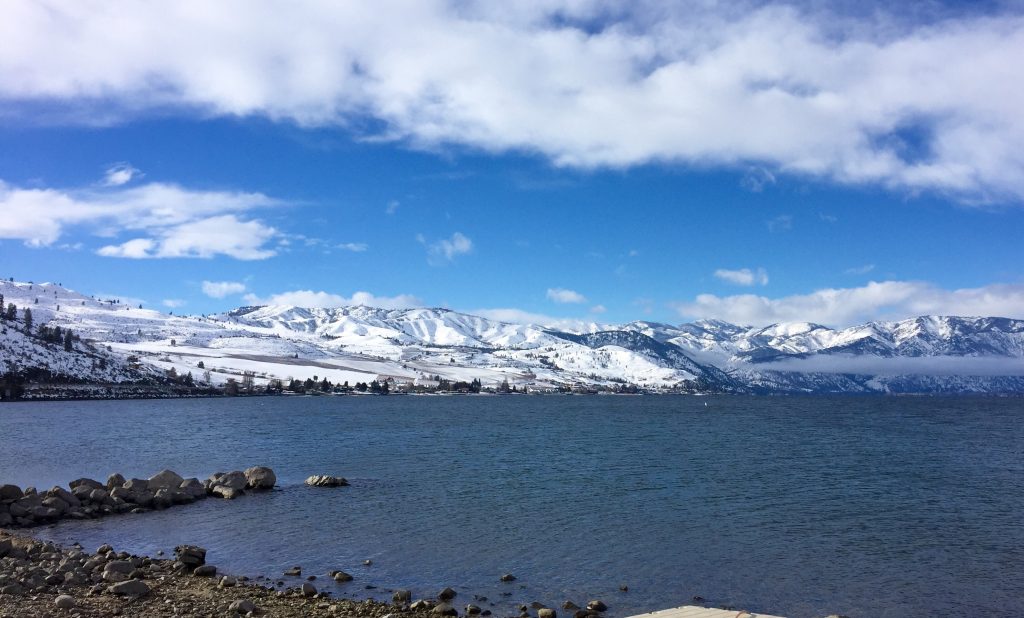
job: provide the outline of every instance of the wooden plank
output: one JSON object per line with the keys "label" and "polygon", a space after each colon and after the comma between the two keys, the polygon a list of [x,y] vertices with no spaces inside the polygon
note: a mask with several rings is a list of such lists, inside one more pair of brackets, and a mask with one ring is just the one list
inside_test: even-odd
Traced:
{"label": "wooden plank", "polygon": [[726,610],[693,606],[682,606],[680,607],[667,609],[629,617],[630,618],[782,618],[782,617],[739,610]]}

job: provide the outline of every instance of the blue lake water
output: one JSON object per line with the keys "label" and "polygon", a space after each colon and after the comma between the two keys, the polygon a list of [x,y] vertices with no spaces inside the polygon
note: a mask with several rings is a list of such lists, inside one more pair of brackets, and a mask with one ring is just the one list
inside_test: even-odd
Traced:
{"label": "blue lake water", "polygon": [[[209,548],[208,561],[233,574],[276,575],[297,564],[335,594],[367,597],[393,587],[410,587],[416,596],[431,596],[448,584],[459,591],[459,605],[485,594],[494,603],[497,616],[513,614],[512,603],[605,600],[614,617],[685,604],[696,594],[712,603],[798,618],[840,613],[861,617],[1024,616],[1024,400],[985,398],[551,397],[341,397],[0,404],[0,481],[44,488],[85,475],[103,480],[111,471],[145,478],[165,467],[201,479],[214,472],[267,464],[277,472],[280,490],[230,501],[212,499],[171,510],[33,529],[37,535],[92,548],[106,541],[128,552],[151,553],[188,542]],[[352,487],[314,490],[300,484],[310,474],[345,475]],[[341,586],[323,578],[333,568],[352,572],[357,581]],[[519,577],[512,585],[497,582],[506,571]]]}

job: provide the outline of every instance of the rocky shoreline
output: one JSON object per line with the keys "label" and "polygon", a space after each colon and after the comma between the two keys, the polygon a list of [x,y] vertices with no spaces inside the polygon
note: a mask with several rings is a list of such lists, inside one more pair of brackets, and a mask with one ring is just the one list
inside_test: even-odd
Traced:
{"label": "rocky shoreline", "polygon": [[67,489],[57,486],[42,492],[33,487],[22,488],[15,485],[0,485],[0,527],[25,528],[53,523],[62,519],[93,519],[117,514],[138,513],[192,503],[208,496],[233,499],[248,491],[267,491],[276,485],[276,475],[269,467],[255,466],[242,471],[217,472],[201,483],[196,477],[186,479],[171,470],[164,470],[147,479],[127,479],[119,473],[111,474],[105,483],[87,478],[80,478],[70,482]]}

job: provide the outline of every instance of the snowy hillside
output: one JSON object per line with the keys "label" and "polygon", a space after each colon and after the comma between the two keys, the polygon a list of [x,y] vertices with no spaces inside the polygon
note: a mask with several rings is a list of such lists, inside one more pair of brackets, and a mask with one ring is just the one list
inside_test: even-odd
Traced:
{"label": "snowy hillside", "polygon": [[[877,322],[838,330],[811,323],[784,323],[756,329],[709,319],[680,325],[639,322],[576,333],[553,331],[534,325],[512,324],[438,308],[390,310],[359,306],[327,309],[286,306],[245,307],[214,316],[179,316],[79,294],[58,285],[1,281],[0,295],[18,307],[15,321],[5,321],[0,344],[0,372],[34,367],[88,381],[115,382],[190,374],[196,382],[218,385],[250,375],[257,385],[274,380],[328,380],[334,384],[386,381],[396,386],[479,380],[486,389],[506,383],[533,391],[560,389],[615,389],[627,384],[650,390],[718,392],[1024,392],[1024,320],[923,316],[896,322]],[[25,333],[22,310],[30,308],[35,325],[72,331],[77,337],[71,350]]]}

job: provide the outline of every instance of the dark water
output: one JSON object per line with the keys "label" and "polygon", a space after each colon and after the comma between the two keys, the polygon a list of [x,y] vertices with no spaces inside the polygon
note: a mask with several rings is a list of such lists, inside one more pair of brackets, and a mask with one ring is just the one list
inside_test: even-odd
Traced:
{"label": "dark water", "polygon": [[[419,597],[451,584],[464,604],[474,593],[489,596],[504,616],[512,603],[606,600],[614,617],[679,605],[699,594],[712,603],[799,618],[838,613],[862,617],[1024,616],[1024,400],[960,398],[713,398],[661,397],[350,397],[24,404],[0,404],[0,481],[45,488],[84,475],[104,479],[111,471],[145,477],[167,466],[189,477],[258,464],[274,467],[282,490],[229,502],[215,499],[158,513],[61,524],[36,533],[64,542],[78,540],[90,548],[109,541],[119,549],[146,553],[190,542],[210,548],[209,561],[230,573],[276,575],[296,563],[312,574],[340,568],[357,576],[352,584],[319,583],[338,594],[371,595],[364,585],[411,587]],[[314,472],[347,476],[354,486],[335,490],[305,488],[300,481]],[[520,578],[513,585],[496,582],[507,571]]]}

